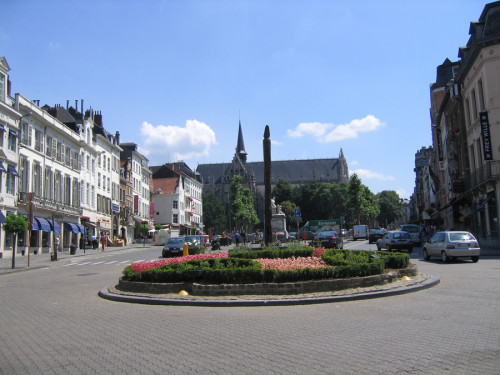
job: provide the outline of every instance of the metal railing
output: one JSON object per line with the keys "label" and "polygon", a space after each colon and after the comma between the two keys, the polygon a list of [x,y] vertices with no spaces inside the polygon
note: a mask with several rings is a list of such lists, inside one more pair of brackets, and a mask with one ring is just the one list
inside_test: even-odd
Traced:
{"label": "metal railing", "polygon": [[480,167],[473,171],[470,175],[465,178],[465,185],[466,191],[473,189],[487,182],[500,179],[500,161],[489,161],[484,164]]}

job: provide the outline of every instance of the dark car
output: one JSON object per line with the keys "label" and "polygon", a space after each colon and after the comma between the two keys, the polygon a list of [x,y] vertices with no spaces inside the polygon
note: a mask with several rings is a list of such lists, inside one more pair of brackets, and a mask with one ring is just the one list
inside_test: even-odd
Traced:
{"label": "dark car", "polygon": [[383,230],[379,228],[369,229],[369,244],[370,244],[377,241],[378,239],[383,237],[385,234],[384,230]]}
{"label": "dark car", "polygon": [[315,240],[319,241],[323,247],[328,248],[343,249],[343,240],[341,236],[335,231],[322,231],[317,233],[317,236]]}
{"label": "dark car", "polygon": [[184,237],[172,237],[167,240],[167,241],[164,246],[162,251],[162,255],[165,259],[165,257],[178,256],[182,256],[183,254],[183,246],[185,242],[185,241]]}
{"label": "dark car", "polygon": [[413,250],[414,243],[409,233],[405,231],[389,231],[381,238],[377,240],[377,250],[381,250],[384,249],[388,251],[401,250],[407,250],[410,254]]}

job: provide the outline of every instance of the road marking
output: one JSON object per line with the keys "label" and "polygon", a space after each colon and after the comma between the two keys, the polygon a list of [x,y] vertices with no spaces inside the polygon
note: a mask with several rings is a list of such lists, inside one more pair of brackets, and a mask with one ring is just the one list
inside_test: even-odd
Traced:
{"label": "road marking", "polygon": [[119,262],[117,261],[111,261],[109,262],[103,263],[107,265]]}

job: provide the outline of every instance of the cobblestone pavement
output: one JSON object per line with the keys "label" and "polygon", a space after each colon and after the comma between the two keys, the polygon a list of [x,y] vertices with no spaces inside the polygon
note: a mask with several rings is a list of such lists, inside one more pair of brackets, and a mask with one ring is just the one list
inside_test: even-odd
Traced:
{"label": "cobblestone pavement", "polygon": [[0,277],[0,374],[318,374],[500,374],[500,257],[484,257],[477,263],[459,261],[445,264],[439,261],[423,262],[415,254],[412,260],[423,274],[439,276],[441,282],[437,286],[413,293],[338,303],[283,306],[214,307],[145,305],[110,301],[98,297],[97,292],[105,286],[114,285],[122,272],[117,268],[92,266],[64,267],[62,262],[37,263],[28,271],[4,272]]}

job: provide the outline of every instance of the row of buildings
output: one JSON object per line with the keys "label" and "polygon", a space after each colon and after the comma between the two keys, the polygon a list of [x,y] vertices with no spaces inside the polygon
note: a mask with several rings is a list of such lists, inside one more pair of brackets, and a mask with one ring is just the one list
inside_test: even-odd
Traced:
{"label": "row of buildings", "polygon": [[[101,113],[92,109],[84,109],[84,101],[75,101],[74,107],[67,101],[66,106],[40,106],[39,100],[30,100],[18,93],[11,95],[10,67],[4,56],[0,58],[0,257],[9,257],[12,253],[12,236],[6,235],[3,226],[6,216],[13,214],[24,215],[32,227],[18,238],[17,252],[46,253],[52,251],[57,236],[62,250],[69,250],[71,246],[82,247],[94,236],[98,238],[102,233],[112,242],[131,243],[140,236],[139,229],[142,224],[153,230],[154,221],[160,216],[159,210],[155,211],[153,199],[153,177],[155,169],[148,165],[148,159],[139,152],[137,144],[120,142],[120,133],[110,134],[104,127]],[[173,205],[180,200],[178,208],[170,211],[171,219],[164,218],[159,221],[187,226],[202,226],[201,184],[196,182],[194,175],[187,167],[189,174],[179,173],[178,181],[168,193],[176,193],[177,199],[171,199]],[[184,196],[189,205],[183,203]],[[185,184],[184,179],[193,181]],[[166,168],[158,168],[160,173]]]}
{"label": "row of buildings", "polygon": [[500,39],[500,1],[486,4],[477,22],[470,22],[469,32],[470,36],[466,46],[459,48],[459,60],[453,62],[447,59],[437,67],[437,79],[430,87],[432,146],[423,148],[416,153],[415,163],[416,185],[411,204],[413,220],[420,220],[446,229],[465,230],[472,231],[480,240],[482,246],[499,248],[500,244]]}

